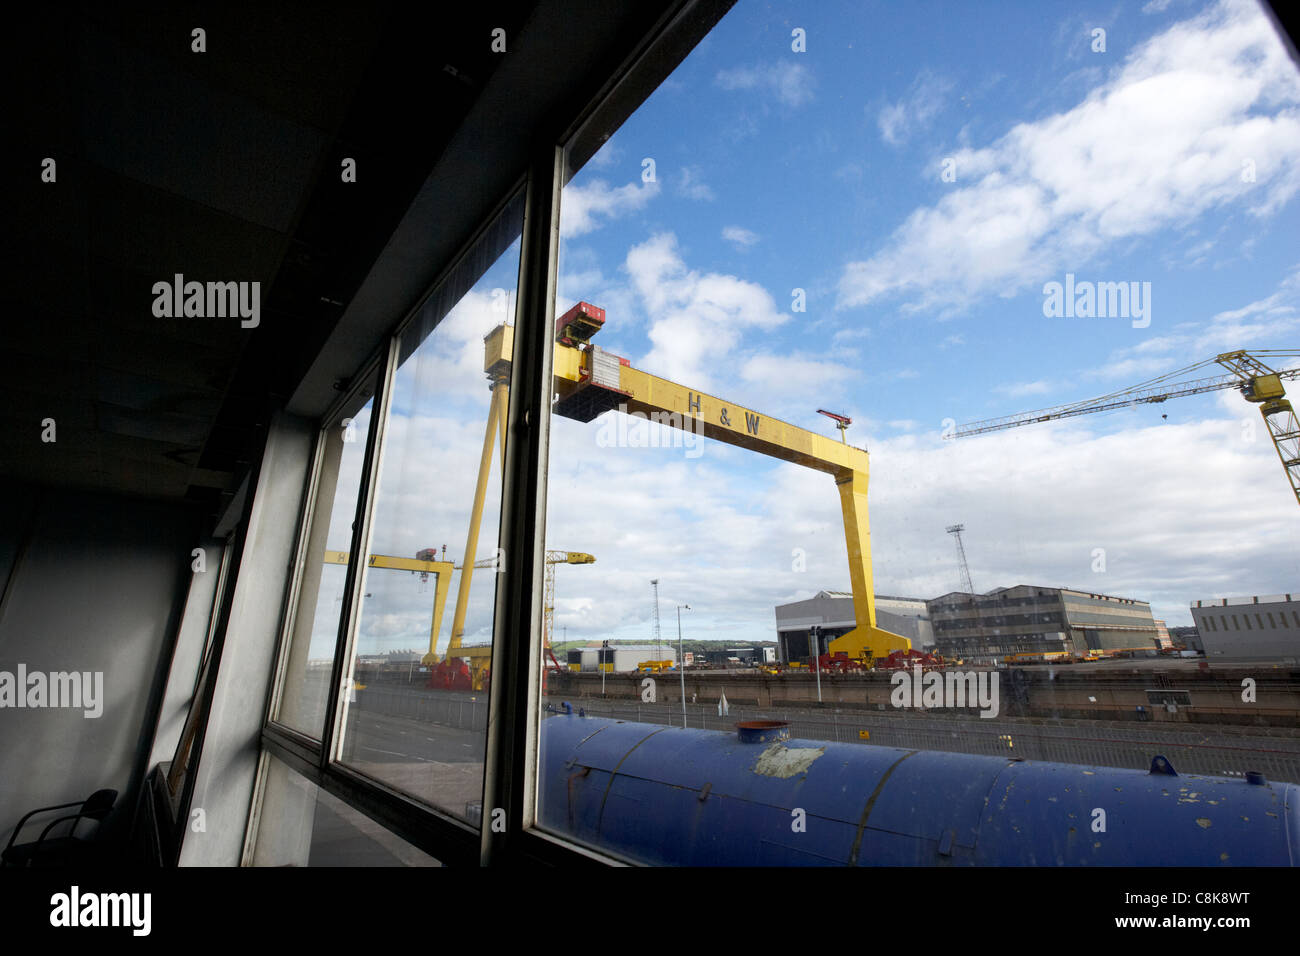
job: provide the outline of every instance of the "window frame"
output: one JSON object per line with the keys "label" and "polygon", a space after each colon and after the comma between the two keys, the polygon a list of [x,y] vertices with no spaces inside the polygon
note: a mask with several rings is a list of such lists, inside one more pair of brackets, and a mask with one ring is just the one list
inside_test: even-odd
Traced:
{"label": "window frame", "polygon": [[[360,383],[377,372],[321,740],[271,720],[281,700],[307,541],[314,515],[326,428],[355,393],[353,389],[322,416],[304,493],[273,678],[260,735],[262,751],[246,829],[244,864],[251,863],[269,760],[273,756],[299,774],[448,866],[518,864],[622,866],[629,862],[540,829],[536,824],[547,468],[551,409],[552,335],[558,274],[561,189],[612,132],[622,125],[728,12],[736,0],[682,0],[670,6],[622,62],[609,69],[594,95],[552,122],[521,176],[445,266],[411,311],[394,324],[353,380]],[[505,566],[497,576],[482,821],[492,820],[491,808],[506,810],[506,831],[473,826],[340,763],[343,680],[347,680],[359,616],[368,544],[402,334],[425,306],[451,280],[522,190],[524,197],[500,523],[498,546],[505,550]]]}

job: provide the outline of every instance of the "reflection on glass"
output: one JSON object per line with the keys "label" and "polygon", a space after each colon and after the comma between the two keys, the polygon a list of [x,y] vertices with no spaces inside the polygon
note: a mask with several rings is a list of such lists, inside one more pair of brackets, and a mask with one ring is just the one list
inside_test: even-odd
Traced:
{"label": "reflection on glass", "polygon": [[372,401],[373,378],[360,391],[352,404],[365,404],[352,411],[346,410],[322,431],[315,509],[303,553],[299,558],[302,567],[292,638],[277,721],[316,738],[321,737],[344,591],[347,559],[351,540]]}
{"label": "reflection on glass", "polygon": [[437,867],[441,863],[290,769],[273,757],[269,756],[253,860],[254,866],[391,867]]}
{"label": "reflection on glass", "polygon": [[463,819],[478,823],[483,780],[498,547],[501,469],[508,399],[509,343],[519,260],[519,207],[515,204],[462,270],[478,280],[456,298],[446,288],[435,294],[402,336],[380,466],[362,604],[346,699],[341,759],[348,765]]}

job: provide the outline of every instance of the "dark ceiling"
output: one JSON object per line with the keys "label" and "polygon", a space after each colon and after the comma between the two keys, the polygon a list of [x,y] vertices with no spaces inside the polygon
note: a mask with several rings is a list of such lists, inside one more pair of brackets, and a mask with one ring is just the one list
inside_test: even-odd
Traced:
{"label": "dark ceiling", "polygon": [[[519,177],[531,138],[560,104],[589,95],[680,0],[629,3],[496,1],[470,4],[208,4],[194,3],[78,4],[11,15],[5,45],[8,213],[0,352],[6,377],[0,411],[0,478],[189,502],[214,517],[256,454],[270,409],[288,400],[329,345],[345,366],[395,323],[482,214],[503,197],[450,188],[435,175],[457,139],[462,179],[492,128],[486,105],[514,103],[512,125],[498,131],[494,164],[514,155],[518,169],[502,168],[487,189]],[[379,274],[416,198],[437,213],[427,249],[408,234],[389,272],[427,252],[428,270],[414,270],[381,318],[348,330],[353,352],[338,347],[340,323],[368,275]],[[260,282],[259,326],[243,329],[239,317],[155,317],[153,284],[180,274],[188,281]],[[490,49],[495,28],[505,29],[510,60]],[[342,182],[343,158],[356,159],[356,183]],[[54,183],[40,181],[45,157],[56,162]],[[192,51],[194,28],[205,30],[206,52]],[[54,419],[56,442],[41,441],[45,419]]]}

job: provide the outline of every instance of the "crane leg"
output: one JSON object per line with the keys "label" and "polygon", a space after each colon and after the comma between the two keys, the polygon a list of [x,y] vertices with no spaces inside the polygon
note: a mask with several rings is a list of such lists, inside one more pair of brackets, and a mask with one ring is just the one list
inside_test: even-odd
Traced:
{"label": "crane leg", "polygon": [[469,525],[457,600],[447,652],[445,658],[449,660],[461,645],[484,502],[496,436],[503,420],[508,387],[500,382],[493,388],[479,470],[474,501]]}
{"label": "crane leg", "polygon": [[450,573],[435,572],[435,597],[433,618],[431,627],[428,653],[422,659],[421,663],[425,665],[436,664],[439,659],[436,652],[436,644],[440,633],[445,606],[449,591],[450,581]]}
{"label": "crane leg", "polygon": [[866,471],[854,471],[836,480],[840,493],[848,553],[848,559],[856,623],[855,628],[832,642],[828,648],[831,654],[846,652],[851,659],[868,661],[886,656],[894,650],[907,650],[912,646],[907,638],[876,627],[867,501],[868,477]]}

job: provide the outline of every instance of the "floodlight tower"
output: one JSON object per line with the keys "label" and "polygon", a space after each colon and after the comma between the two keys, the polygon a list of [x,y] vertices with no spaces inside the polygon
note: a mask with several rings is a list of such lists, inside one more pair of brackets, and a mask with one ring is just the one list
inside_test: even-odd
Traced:
{"label": "floodlight tower", "polygon": [[652,579],[651,583],[653,588],[654,597],[653,618],[653,631],[656,648],[656,659],[659,659],[659,655],[661,639],[658,594],[658,579]]}
{"label": "floodlight tower", "polygon": [[946,531],[955,537],[963,583],[968,594],[974,596],[974,590],[960,533],[966,529],[963,523],[946,527]]}

